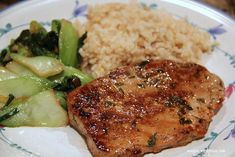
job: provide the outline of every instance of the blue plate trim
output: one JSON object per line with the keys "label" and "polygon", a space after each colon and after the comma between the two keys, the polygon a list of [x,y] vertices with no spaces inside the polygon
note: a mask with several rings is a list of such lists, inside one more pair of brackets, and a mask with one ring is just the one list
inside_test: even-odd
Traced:
{"label": "blue plate trim", "polygon": [[229,121],[229,124],[222,129],[222,130],[218,132],[214,132],[212,131],[209,136],[204,138],[203,141],[210,141],[208,145],[201,151],[197,154],[192,156],[193,157],[204,157],[208,152],[213,144],[222,133],[226,131],[226,130],[232,126],[233,126],[233,130],[232,128],[228,136],[225,137],[224,140],[228,139],[231,135],[234,139],[235,131],[234,133],[235,129],[235,120],[233,120]]}
{"label": "blue plate trim", "polygon": [[0,9],[0,15],[3,11],[4,12],[14,7],[19,5],[20,4],[27,2],[26,0],[20,0],[11,5],[4,8],[5,9]]}
{"label": "blue plate trim", "polygon": [[235,18],[231,16],[228,14],[227,14],[224,12],[220,10],[219,9],[209,5],[209,4],[206,3],[200,0],[194,0],[194,2],[200,4],[198,5],[202,5],[206,7],[211,10],[213,10],[219,13],[220,14],[221,14],[225,17],[235,22]]}
{"label": "blue plate trim", "polygon": [[30,151],[25,148],[24,148],[21,146],[13,142],[5,136],[4,132],[5,130],[5,128],[1,127],[0,128],[0,140],[2,141],[11,147],[23,152],[24,152],[30,155],[30,156],[39,157],[41,156],[37,154],[32,152],[33,151]]}
{"label": "blue plate trim", "polygon": [[[217,132],[213,131],[211,132],[209,136],[204,138],[203,142],[209,142],[207,146],[199,153],[193,156],[194,157],[202,157],[206,155],[208,150],[212,147],[213,143],[217,140],[219,136],[230,128],[231,128],[226,137],[223,138],[223,140],[227,140],[231,137],[235,139],[235,120],[232,120],[227,123],[229,123],[224,128]],[[33,156],[36,156],[38,157],[41,156],[28,150],[22,147],[8,139],[4,134],[5,128],[0,127],[0,140],[2,141],[11,147],[19,150],[29,154]],[[86,4],[80,5],[78,0],[75,0],[75,6],[70,19],[76,18],[78,16],[86,16],[87,5]],[[190,3],[191,3],[213,12],[213,13],[217,13],[217,15],[219,15],[235,24],[235,20],[229,16],[219,11],[200,2],[195,2],[190,1]],[[208,31],[216,41],[216,36],[226,33],[226,31],[223,27],[223,25],[219,25],[209,29],[201,28],[202,29]],[[25,26],[29,25],[29,23],[22,24],[14,27],[10,24],[8,22],[4,28],[0,28],[0,38],[7,33],[15,29]],[[216,49],[223,53],[225,57],[229,57],[230,62],[230,66],[231,64],[235,69],[235,55],[232,55],[218,47],[216,47]],[[234,93],[235,89],[235,82],[234,80],[226,89],[227,94],[226,92],[227,100]],[[25,1],[21,1],[16,4],[5,9],[0,11],[0,13],[1,13],[15,7],[22,3],[28,3]],[[157,4],[153,3],[148,6],[143,3],[140,3],[145,7],[150,7],[151,9],[155,9],[157,8]],[[44,25],[50,25],[50,22],[40,22]],[[230,127],[233,126],[232,128]]]}

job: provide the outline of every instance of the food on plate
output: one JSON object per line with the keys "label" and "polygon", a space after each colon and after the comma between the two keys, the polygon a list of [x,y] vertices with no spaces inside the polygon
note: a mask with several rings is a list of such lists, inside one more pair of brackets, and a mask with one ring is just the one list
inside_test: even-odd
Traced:
{"label": "food on plate", "polygon": [[11,53],[10,56],[13,60],[17,62],[31,70],[34,73],[40,77],[46,78],[50,76],[53,76],[60,73],[64,70],[64,65],[57,59],[50,57],[45,56],[27,57],[23,56],[19,54]]}
{"label": "food on plate", "polygon": [[81,60],[79,50],[82,46],[83,42],[86,37],[86,33],[79,37],[71,22],[63,19],[61,20],[52,20],[51,31],[47,31],[41,24],[36,21],[31,21],[29,29],[23,30],[17,38],[12,40],[9,46],[0,53],[0,118],[0,124],[7,127],[30,126],[37,126],[56,127],[68,125],[67,106],[66,102],[67,92],[68,92],[91,81],[93,78],[78,69]]}
{"label": "food on plate", "polygon": [[83,36],[79,37],[77,33],[75,28],[73,27],[72,23],[66,20],[62,19],[63,20],[52,20],[51,25],[51,30],[47,31],[41,24],[36,21],[31,21],[29,29],[23,30],[17,38],[12,40],[11,44],[8,46],[9,52],[14,53],[28,57],[43,56],[47,56],[55,58],[60,59],[64,65],[76,67],[79,63],[79,55],[78,51],[81,46],[82,40],[84,40]]}
{"label": "food on plate", "polygon": [[51,127],[62,126],[66,126],[68,122],[67,112],[61,107],[59,102],[56,97],[54,91],[50,90],[46,90],[46,91],[41,92],[27,99],[23,99],[17,100],[12,102],[10,106],[3,108],[0,114],[0,117],[1,125],[6,125],[9,127],[30,126],[44,126]]}
{"label": "food on plate", "polygon": [[8,69],[7,70],[11,71],[11,72],[16,74],[18,76],[36,76],[33,72],[24,66],[20,64],[16,63],[18,62],[12,61],[8,63],[4,66]]}
{"label": "food on plate", "polygon": [[88,20],[84,26],[77,24],[78,31],[81,36],[87,30],[87,37],[84,42],[84,46],[81,48],[80,52],[83,59],[82,65],[82,69],[90,74],[94,77],[99,77],[109,73],[114,68],[124,65],[138,64],[137,63],[147,59],[167,59],[179,61],[184,61],[200,63],[202,55],[210,53],[213,44],[210,40],[210,35],[207,33],[195,27],[184,19],[178,19],[166,12],[158,8],[156,10],[141,6],[140,4],[134,3],[123,4],[119,3],[108,3],[110,4],[97,5],[89,8],[88,15]]}
{"label": "food on plate", "polygon": [[17,75],[16,75],[4,67],[0,67],[0,81],[1,81],[13,78],[17,77]]}
{"label": "food on plate", "polygon": [[124,66],[112,71],[108,74],[72,91],[68,96],[68,109],[70,124],[85,137],[90,151],[95,157],[112,156],[142,156],[146,153],[154,152],[158,152],[164,149],[184,145],[194,140],[202,138],[206,134],[209,124],[214,116],[221,107],[224,99],[224,85],[221,79],[216,75],[211,73],[203,66],[193,63],[183,63],[167,60],[154,60],[152,61],[146,61],[136,66]]}
{"label": "food on plate", "polygon": [[[78,56],[77,58],[78,52],[77,54],[78,48],[78,39],[79,41],[78,35],[74,27],[72,26],[71,28],[71,23],[65,20],[62,20],[61,23],[60,33],[59,34],[61,38],[59,40],[59,45],[60,55],[59,53],[62,62],[66,65],[71,66],[77,66],[79,61],[78,60]],[[75,53],[68,53],[70,52],[77,52]]]}
{"label": "food on plate", "polygon": [[37,78],[39,77],[27,76],[18,76],[15,78],[9,79],[2,81],[0,81],[0,95],[6,97],[10,94],[14,95],[14,97],[18,98],[25,97],[29,97],[36,94],[40,92],[54,87],[55,85],[54,83],[45,79]]}
{"label": "food on plate", "polygon": [[111,4],[97,5],[89,8],[88,15],[88,20],[83,26],[79,23],[74,27],[72,23],[64,19],[52,21],[50,30],[46,29],[38,21],[31,21],[29,29],[23,30],[17,38],[13,39],[6,49],[0,53],[0,124],[8,127],[33,126],[59,127],[68,125],[68,123],[85,137],[89,148],[92,154],[97,157],[110,156],[142,156],[147,153],[153,152],[155,153],[167,148],[181,146],[204,136],[213,117],[221,107],[224,99],[224,86],[222,80],[216,75],[211,73],[204,67],[200,65],[203,54],[210,54],[213,44],[208,33],[200,30],[183,19],[178,19],[161,10],[154,10],[136,3],[123,4],[117,3],[109,3]]}

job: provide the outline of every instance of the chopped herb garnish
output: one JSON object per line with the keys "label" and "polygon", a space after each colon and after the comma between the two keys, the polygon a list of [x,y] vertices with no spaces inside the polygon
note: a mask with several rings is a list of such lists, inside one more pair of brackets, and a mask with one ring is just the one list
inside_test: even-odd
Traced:
{"label": "chopped herb garnish", "polygon": [[201,103],[205,103],[205,99],[203,98],[197,98],[196,100]]}
{"label": "chopped herb garnish", "polygon": [[109,134],[108,133],[108,128],[104,128],[102,129],[105,135]]}
{"label": "chopped herb garnish", "polygon": [[136,85],[140,88],[145,88],[145,85],[142,83],[140,83]]}
{"label": "chopped herb garnish", "polygon": [[158,68],[155,70],[159,73],[164,73],[165,72],[162,68]]}
{"label": "chopped herb garnish", "polygon": [[143,61],[138,65],[140,68],[144,68],[149,62],[149,60],[145,60],[147,61]]}
{"label": "chopped herb garnish", "polygon": [[204,122],[203,121],[203,119],[201,118],[197,121],[200,123]]}
{"label": "chopped herb garnish", "polygon": [[159,82],[159,79],[157,78],[152,78],[154,79],[150,79],[149,84],[151,86],[152,86],[156,87]]}
{"label": "chopped herb garnish", "polygon": [[118,82],[114,84],[117,86],[121,86],[125,84],[122,82]]}
{"label": "chopped herb garnish", "polygon": [[82,109],[81,110],[80,108],[79,113],[80,116],[88,118],[90,115],[90,113],[85,111]]}
{"label": "chopped herb garnish", "polygon": [[136,120],[133,120],[131,123],[131,127],[134,128],[136,128],[137,125]]}
{"label": "chopped herb garnish", "polygon": [[173,97],[169,97],[169,99],[165,101],[165,106],[169,107],[173,107],[174,105],[178,105],[182,108],[185,108],[189,110],[193,110],[193,108],[186,102],[188,101],[186,101],[180,97],[178,96],[171,96]]}
{"label": "chopped herb garnish", "polygon": [[133,75],[128,76],[129,79],[135,78],[135,76]]}
{"label": "chopped herb garnish", "polygon": [[147,142],[147,146],[150,147],[151,147],[155,146],[156,142],[156,137],[157,133],[154,133],[149,139]]}
{"label": "chopped herb garnish", "polygon": [[118,93],[122,93],[120,94],[124,95],[124,90],[119,86],[114,85],[114,88],[120,92]]}
{"label": "chopped herb garnish", "polygon": [[118,89],[121,94],[124,95],[124,91],[120,86]]}
{"label": "chopped herb garnish", "polygon": [[174,89],[176,87],[176,83],[171,83],[170,86],[170,88]]}
{"label": "chopped herb garnish", "polygon": [[181,122],[179,123],[183,125],[186,124],[191,124],[193,122],[189,119],[187,119],[183,117],[181,118],[180,118],[179,122]]}
{"label": "chopped herb garnish", "polygon": [[200,69],[196,69],[196,72],[192,75],[196,78],[199,78],[200,76],[200,74],[202,70]]}
{"label": "chopped herb garnish", "polygon": [[146,73],[145,79],[149,80],[148,79],[152,76],[151,75],[150,73]]}
{"label": "chopped herb garnish", "polygon": [[107,107],[105,108],[113,106],[115,104],[112,102],[107,100],[107,101],[104,102],[104,106]]}
{"label": "chopped herb garnish", "polygon": [[209,75],[205,75],[205,79],[207,80],[211,77]]}

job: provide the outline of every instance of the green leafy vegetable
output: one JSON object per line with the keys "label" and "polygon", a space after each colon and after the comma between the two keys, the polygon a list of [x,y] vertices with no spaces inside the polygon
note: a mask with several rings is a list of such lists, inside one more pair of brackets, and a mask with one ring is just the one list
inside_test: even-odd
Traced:
{"label": "green leafy vegetable", "polygon": [[20,77],[2,81],[0,81],[0,95],[3,96],[8,96],[9,94],[10,93],[14,95],[16,97],[27,97],[31,96],[40,92],[48,89],[54,87],[54,83],[51,82],[47,80],[39,78],[26,76],[22,76],[24,77]]}
{"label": "green leafy vegetable", "polygon": [[151,147],[155,146],[156,142],[156,135],[158,134],[154,133],[149,139],[147,142],[147,146],[150,147]]}
{"label": "green leafy vegetable", "polygon": [[47,32],[45,28],[39,23],[38,22],[33,20],[34,21],[31,21],[30,25],[30,29],[29,29],[31,33],[40,33],[45,35]]}
{"label": "green leafy vegetable", "polygon": [[31,34],[29,30],[24,30],[20,33],[19,37],[12,41],[11,45],[9,45],[9,48],[11,52],[14,52],[19,53],[26,56],[31,56],[32,54],[32,52],[30,50],[29,44],[31,44]]}
{"label": "green leafy vegetable", "polygon": [[17,49],[17,54],[19,54],[25,56],[32,56],[32,54],[30,50],[28,49],[29,48],[24,46],[21,44],[16,45],[18,46]]}
{"label": "green leafy vegetable", "polygon": [[8,49],[3,49],[0,54],[0,64],[5,65],[6,64],[11,60],[8,54],[9,54],[9,53]]}
{"label": "green leafy vegetable", "polygon": [[8,112],[3,115],[0,116],[0,123],[5,120],[13,116],[19,112],[20,111],[16,108],[12,109],[12,110]]}
{"label": "green leafy vegetable", "polygon": [[[24,56],[48,56],[60,59],[65,65],[70,66],[77,67],[82,61],[82,57],[79,52],[79,49],[84,45],[84,41],[87,36],[87,32],[85,33],[79,38],[78,34],[76,30],[73,26],[72,23],[64,19],[60,20],[52,20],[51,27],[51,31],[47,32],[47,31],[40,23],[36,21],[32,21],[30,24],[30,28],[22,31],[18,37],[14,40],[12,42],[9,46],[10,52],[18,53]],[[2,59],[5,53],[6,52],[2,53]],[[1,55],[0,60],[1,62]]]}
{"label": "green leafy vegetable", "polygon": [[59,35],[59,33],[61,28],[61,24],[60,20],[52,20],[51,29],[51,31],[55,32],[57,35],[58,37]]}
{"label": "green leafy vegetable", "polygon": [[80,48],[84,45],[84,42],[87,37],[87,32],[85,33],[79,38],[78,34],[72,23],[64,19],[60,20],[53,20],[51,24],[51,30],[46,30],[43,25],[36,21],[31,21],[29,29],[23,30],[17,38],[11,41],[10,45],[0,53],[0,65],[0,124],[10,127],[25,126],[63,126],[68,123],[67,110],[66,93],[93,80],[93,78],[78,69],[76,69],[82,61],[82,57],[79,52]]}
{"label": "green leafy vegetable", "polygon": [[88,83],[92,81],[93,79],[92,77],[87,74],[84,73],[80,70],[72,67],[66,66],[65,66],[64,70],[64,74],[65,76],[69,76],[73,75],[78,77],[81,81],[82,86],[83,85]]}
{"label": "green leafy vegetable", "polygon": [[77,66],[78,62],[77,52],[78,48],[78,35],[76,31],[71,22],[70,22],[66,20],[62,19],[61,22],[61,27],[59,35],[59,57],[64,64],[68,66],[73,66],[73,67]]}
{"label": "green leafy vegetable", "polygon": [[61,83],[65,76],[74,76],[78,77],[81,81],[81,85],[87,84],[88,83],[94,79],[90,76],[84,73],[78,69],[77,69],[73,67],[65,66],[64,69],[65,70],[61,73],[52,77],[50,77],[51,80],[57,83]]}
{"label": "green leafy vegetable", "polygon": [[77,55],[78,61],[79,66],[82,62],[82,57],[80,53],[79,52],[80,48],[82,48],[84,44],[84,41],[87,37],[87,32],[86,32],[79,38],[78,43]]}
{"label": "green leafy vegetable", "polygon": [[37,24],[33,24],[33,26],[31,26],[30,30],[23,30],[19,36],[19,37],[15,39],[9,47],[10,51],[12,52],[19,53],[26,56],[49,56],[53,57],[58,58],[58,37],[56,33],[52,31],[47,33],[42,26],[37,26]]}
{"label": "green leafy vegetable", "polygon": [[[16,99],[12,100],[8,105],[4,104],[6,105],[2,108],[1,107],[0,114],[0,125],[1,123],[1,122],[8,119],[9,118],[10,118],[15,115],[19,112],[19,108],[17,108],[17,105],[23,102],[24,101],[26,100],[24,99]],[[8,97],[8,99],[7,102],[9,99]]]}
{"label": "green leafy vegetable", "polygon": [[62,83],[58,83],[54,88],[55,90],[62,91],[67,91],[67,92],[72,90],[76,88],[77,87],[81,86],[81,82],[79,78],[78,77],[73,75],[74,76],[65,76],[61,82]]}
{"label": "green leafy vegetable", "polygon": [[1,110],[3,110],[12,103],[15,98],[16,97],[12,94],[10,94],[9,93],[8,98],[5,103],[6,104],[2,105]]}
{"label": "green leafy vegetable", "polygon": [[7,102],[6,101],[5,106],[8,106],[15,98],[13,94],[9,94]]}
{"label": "green leafy vegetable", "polygon": [[14,73],[19,76],[36,76],[33,72],[26,67],[14,61],[10,61],[12,62],[7,63],[5,66],[6,69]]}
{"label": "green leafy vegetable", "polygon": [[10,71],[4,67],[0,66],[0,81],[6,80],[18,77],[18,76]]}
{"label": "green leafy vegetable", "polygon": [[59,102],[60,104],[63,108],[63,109],[67,111],[67,107],[66,94],[64,92],[60,91],[56,91],[55,94],[56,98]]}
{"label": "green leafy vegetable", "polygon": [[14,103],[10,105],[2,111],[0,111],[0,124],[6,126],[10,127],[27,126],[39,126],[56,127],[63,126],[67,125],[68,121],[67,113],[64,110],[60,105],[55,96],[54,92],[52,90],[48,90],[37,94],[23,101]]}
{"label": "green leafy vegetable", "polygon": [[27,67],[33,71],[36,74],[41,77],[45,77],[44,78],[55,75],[63,71],[64,65],[58,60],[54,58],[45,56],[27,57],[19,55],[20,54],[11,53],[10,55],[13,60]]}
{"label": "green leafy vegetable", "polygon": [[4,61],[4,59],[7,53],[7,50],[5,49],[3,49],[0,54],[0,63],[2,64]]}
{"label": "green leafy vegetable", "polygon": [[191,104],[187,104],[189,103],[182,98],[176,95],[173,96],[169,97],[165,102],[165,106],[170,107],[177,105],[178,106],[181,108],[184,108],[188,110],[193,110],[193,108],[189,105]]}

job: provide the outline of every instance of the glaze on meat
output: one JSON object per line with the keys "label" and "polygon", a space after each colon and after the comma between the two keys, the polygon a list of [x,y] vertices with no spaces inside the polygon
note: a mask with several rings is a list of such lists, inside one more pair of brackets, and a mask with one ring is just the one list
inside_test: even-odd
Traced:
{"label": "glaze on meat", "polygon": [[217,76],[209,72],[205,67],[192,63],[179,63],[167,60],[157,60],[155,61],[146,61],[136,66],[127,66],[119,68],[111,72],[107,76],[99,78],[84,86],[76,89],[68,95],[68,107],[70,123],[75,129],[85,137],[90,151],[96,157],[118,157],[127,156],[129,157],[142,156],[147,153],[155,153],[164,149],[184,145],[194,140],[202,138],[204,136],[213,117],[220,108],[224,99],[224,86],[222,80]]}

